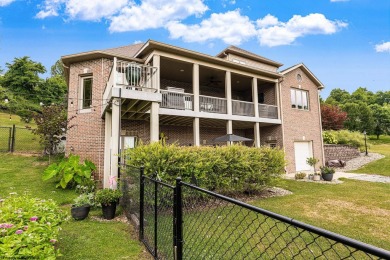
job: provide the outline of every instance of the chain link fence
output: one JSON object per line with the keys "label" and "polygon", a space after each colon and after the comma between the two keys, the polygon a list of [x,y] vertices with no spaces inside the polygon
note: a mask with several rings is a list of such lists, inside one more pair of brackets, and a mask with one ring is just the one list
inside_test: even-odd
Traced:
{"label": "chain link fence", "polygon": [[0,152],[14,152],[19,153],[38,154],[43,152],[43,148],[39,141],[39,137],[33,134],[31,130],[27,128],[17,127],[14,125],[11,127],[4,127],[0,126]]}
{"label": "chain link fence", "polygon": [[124,197],[125,211],[138,216],[139,224],[139,236],[141,240],[155,259],[322,259],[390,259],[390,252],[340,235],[242,202],[226,196],[200,188],[192,184],[185,183],[178,179],[175,186],[164,183],[157,179],[144,176],[143,169],[127,166],[122,170],[125,193]]}

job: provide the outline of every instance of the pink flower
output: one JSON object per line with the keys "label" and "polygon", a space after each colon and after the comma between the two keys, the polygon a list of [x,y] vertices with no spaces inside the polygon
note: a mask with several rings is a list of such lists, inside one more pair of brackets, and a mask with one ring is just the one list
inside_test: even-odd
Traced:
{"label": "pink flower", "polygon": [[30,218],[30,221],[34,222],[38,220],[38,217],[36,216],[34,216]]}
{"label": "pink flower", "polygon": [[50,242],[51,243],[55,244],[57,241],[56,239],[51,239]]}
{"label": "pink flower", "polygon": [[15,225],[8,223],[2,223],[1,225],[0,223],[0,228],[11,228]]}
{"label": "pink flower", "polygon": [[20,229],[16,231],[15,234],[22,234],[23,232],[23,230],[20,230]]}
{"label": "pink flower", "polygon": [[28,226],[24,226],[23,229],[25,232],[28,228]]}

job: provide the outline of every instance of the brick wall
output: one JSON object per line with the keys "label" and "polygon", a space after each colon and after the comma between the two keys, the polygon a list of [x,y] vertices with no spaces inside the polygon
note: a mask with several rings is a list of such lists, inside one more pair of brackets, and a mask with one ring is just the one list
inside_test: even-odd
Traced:
{"label": "brick wall", "polygon": [[[74,117],[68,124],[73,127],[67,131],[66,155],[71,153],[80,155],[81,160],[88,159],[95,163],[97,170],[95,174],[95,179],[102,180],[104,168],[104,133],[105,131],[104,122],[101,116],[102,95],[112,66],[112,60],[104,59],[99,59],[70,64],[68,112],[68,118]],[[79,102],[81,77],[91,75],[93,79],[92,102],[92,107],[90,111],[83,113],[79,108]]]}
{"label": "brick wall", "polygon": [[[313,156],[320,160],[319,166],[323,164],[322,138],[321,133],[319,108],[318,97],[319,91],[317,87],[305,73],[305,72],[298,68],[286,74],[284,79],[281,83],[281,88],[282,112],[284,131],[284,147],[288,164],[287,169],[288,172],[295,172],[295,162],[294,141],[312,141],[313,147]],[[291,107],[291,87],[309,91],[309,110],[299,110]],[[302,81],[298,83],[297,76],[298,72],[302,77]]]}
{"label": "brick wall", "polygon": [[347,145],[326,144],[324,146],[325,161],[334,160],[342,160],[347,161],[360,156],[360,153],[358,148],[349,146]]}
{"label": "brick wall", "polygon": [[260,128],[260,143],[263,147],[264,145],[268,146],[272,143],[276,143],[277,146],[281,148],[283,147],[283,139],[282,126],[280,125],[273,125],[271,126],[265,126]]}

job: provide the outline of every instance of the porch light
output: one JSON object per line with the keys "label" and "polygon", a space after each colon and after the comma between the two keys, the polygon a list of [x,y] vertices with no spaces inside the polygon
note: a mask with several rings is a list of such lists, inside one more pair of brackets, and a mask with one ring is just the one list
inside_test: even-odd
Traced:
{"label": "porch light", "polygon": [[180,72],[184,72],[184,69],[180,69]]}

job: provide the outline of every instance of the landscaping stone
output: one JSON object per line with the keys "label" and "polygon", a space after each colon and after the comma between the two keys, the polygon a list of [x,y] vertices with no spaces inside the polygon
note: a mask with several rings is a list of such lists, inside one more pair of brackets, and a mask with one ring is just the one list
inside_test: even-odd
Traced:
{"label": "landscaping stone", "polygon": [[335,168],[336,171],[348,171],[357,169],[361,167],[366,164],[370,163],[370,162],[384,158],[384,156],[380,154],[376,153],[369,153],[368,156],[365,156],[365,153],[361,153],[359,157],[347,161],[346,166],[341,168]]}

